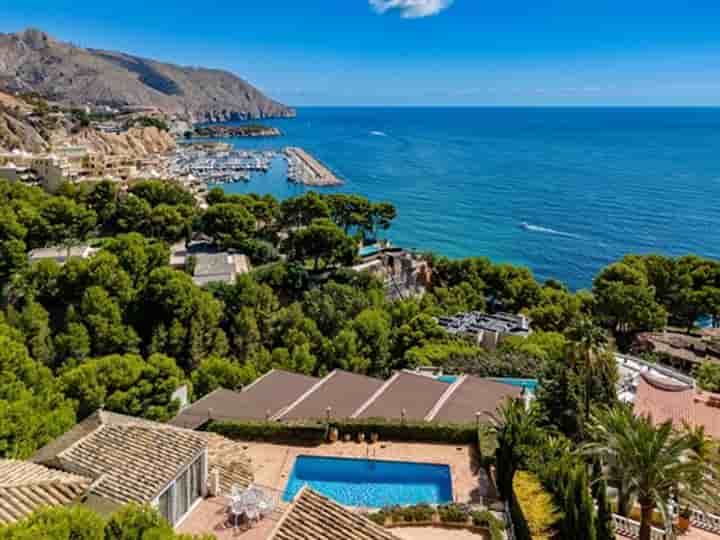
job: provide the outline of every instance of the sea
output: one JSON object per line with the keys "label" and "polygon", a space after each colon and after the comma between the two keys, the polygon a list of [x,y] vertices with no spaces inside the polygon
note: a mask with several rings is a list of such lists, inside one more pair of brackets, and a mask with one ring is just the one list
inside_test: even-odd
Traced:
{"label": "sea", "polygon": [[[376,201],[389,201],[395,205],[399,214],[386,236],[396,245],[453,257],[485,256],[494,261],[528,266],[540,280],[555,278],[576,289],[592,287],[592,279],[602,267],[628,253],[694,254],[720,258],[720,108],[299,108],[297,118],[262,121],[281,129],[283,137],[258,139],[240,138],[225,140],[240,149],[280,149],[286,146],[301,146],[333,170],[346,183],[340,188],[315,188],[322,192],[355,192]],[[277,159],[268,173],[254,175],[249,182],[223,185],[227,193],[269,193],[282,200],[312,189],[288,183],[283,159]]]}

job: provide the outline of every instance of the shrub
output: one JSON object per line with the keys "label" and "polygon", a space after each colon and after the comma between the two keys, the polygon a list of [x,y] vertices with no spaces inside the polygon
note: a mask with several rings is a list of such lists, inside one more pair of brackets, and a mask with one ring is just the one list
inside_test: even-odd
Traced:
{"label": "shrub", "polygon": [[463,506],[456,504],[450,504],[438,507],[438,512],[440,519],[443,523],[464,523],[467,521],[468,513]]}
{"label": "shrub", "polygon": [[503,540],[504,537],[503,532],[505,528],[504,521],[496,517],[493,513],[488,510],[484,510],[480,511],[471,512],[472,521],[474,526],[487,528],[490,532],[491,540]]}
{"label": "shrub", "polygon": [[276,422],[249,421],[245,422],[235,421],[213,421],[208,425],[207,430],[234,439],[252,441],[281,442],[293,442],[320,444],[325,441],[327,434],[326,426],[319,424],[287,424]]}
{"label": "shrub", "polygon": [[518,504],[522,512],[533,539],[542,540],[550,538],[554,526],[561,517],[554,504],[552,496],[545,490],[539,480],[534,474],[524,471],[518,471],[515,475],[513,483],[513,489]]}

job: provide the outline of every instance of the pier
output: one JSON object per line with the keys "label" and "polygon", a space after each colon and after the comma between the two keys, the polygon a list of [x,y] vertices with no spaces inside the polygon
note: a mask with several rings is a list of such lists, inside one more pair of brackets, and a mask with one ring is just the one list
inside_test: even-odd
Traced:
{"label": "pier", "polygon": [[288,179],[290,182],[302,184],[310,186],[333,186],[342,185],[343,181],[338,178],[324,165],[301,148],[295,147],[288,147],[284,151],[288,164]]}

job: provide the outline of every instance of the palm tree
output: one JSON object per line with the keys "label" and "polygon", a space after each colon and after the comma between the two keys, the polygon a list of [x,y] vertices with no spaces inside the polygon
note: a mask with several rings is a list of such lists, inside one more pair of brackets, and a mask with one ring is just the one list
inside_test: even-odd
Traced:
{"label": "palm tree", "polygon": [[589,318],[583,317],[568,329],[565,334],[569,341],[568,346],[569,356],[574,363],[582,366],[585,383],[585,417],[586,421],[590,419],[591,392],[593,377],[607,360],[607,356],[602,354],[607,341],[605,332]]}
{"label": "palm tree", "polygon": [[585,455],[599,457],[606,466],[603,475],[611,481],[615,480],[613,471],[622,476],[623,482],[620,488],[626,491],[622,497],[634,496],[640,505],[641,515],[640,540],[650,540],[652,516],[655,510],[659,510],[665,522],[669,523],[668,505],[674,497],[698,508],[706,509],[720,503],[720,472],[716,460],[712,458],[703,434],[697,431],[675,430],[670,422],[655,425],[648,416],[636,416],[629,407],[619,406],[611,409],[605,408],[593,416],[589,431],[590,441],[581,448]]}
{"label": "palm tree", "polygon": [[532,407],[528,412],[521,401],[508,399],[499,409],[499,418],[493,422],[493,428],[497,441],[496,456],[496,468],[497,484],[500,495],[504,500],[509,500],[511,495],[513,479],[516,472],[532,447],[536,445],[541,436],[536,409]]}

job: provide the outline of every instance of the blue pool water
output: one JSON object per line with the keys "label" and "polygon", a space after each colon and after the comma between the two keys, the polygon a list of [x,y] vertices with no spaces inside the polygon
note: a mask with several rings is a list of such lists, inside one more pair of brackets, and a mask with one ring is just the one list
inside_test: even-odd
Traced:
{"label": "blue pool water", "polygon": [[422,503],[437,504],[452,502],[452,484],[449,466],[442,465],[341,458],[334,458],[310,456],[298,456],[295,463],[283,496],[284,501],[291,501],[300,489],[306,484],[316,491],[344,505],[377,508],[392,505],[406,505]]}
{"label": "blue pool water", "polygon": [[377,245],[368,245],[370,246],[365,246],[359,249],[359,255],[362,257],[372,255],[379,252],[382,249]]}
{"label": "blue pool water", "polygon": [[436,377],[436,380],[450,384],[452,384],[457,381],[458,377],[457,376],[447,375],[444,375]]}
{"label": "blue pool water", "polygon": [[509,378],[491,378],[493,380],[514,386],[522,387],[534,393],[537,391],[538,381],[535,379]]}

